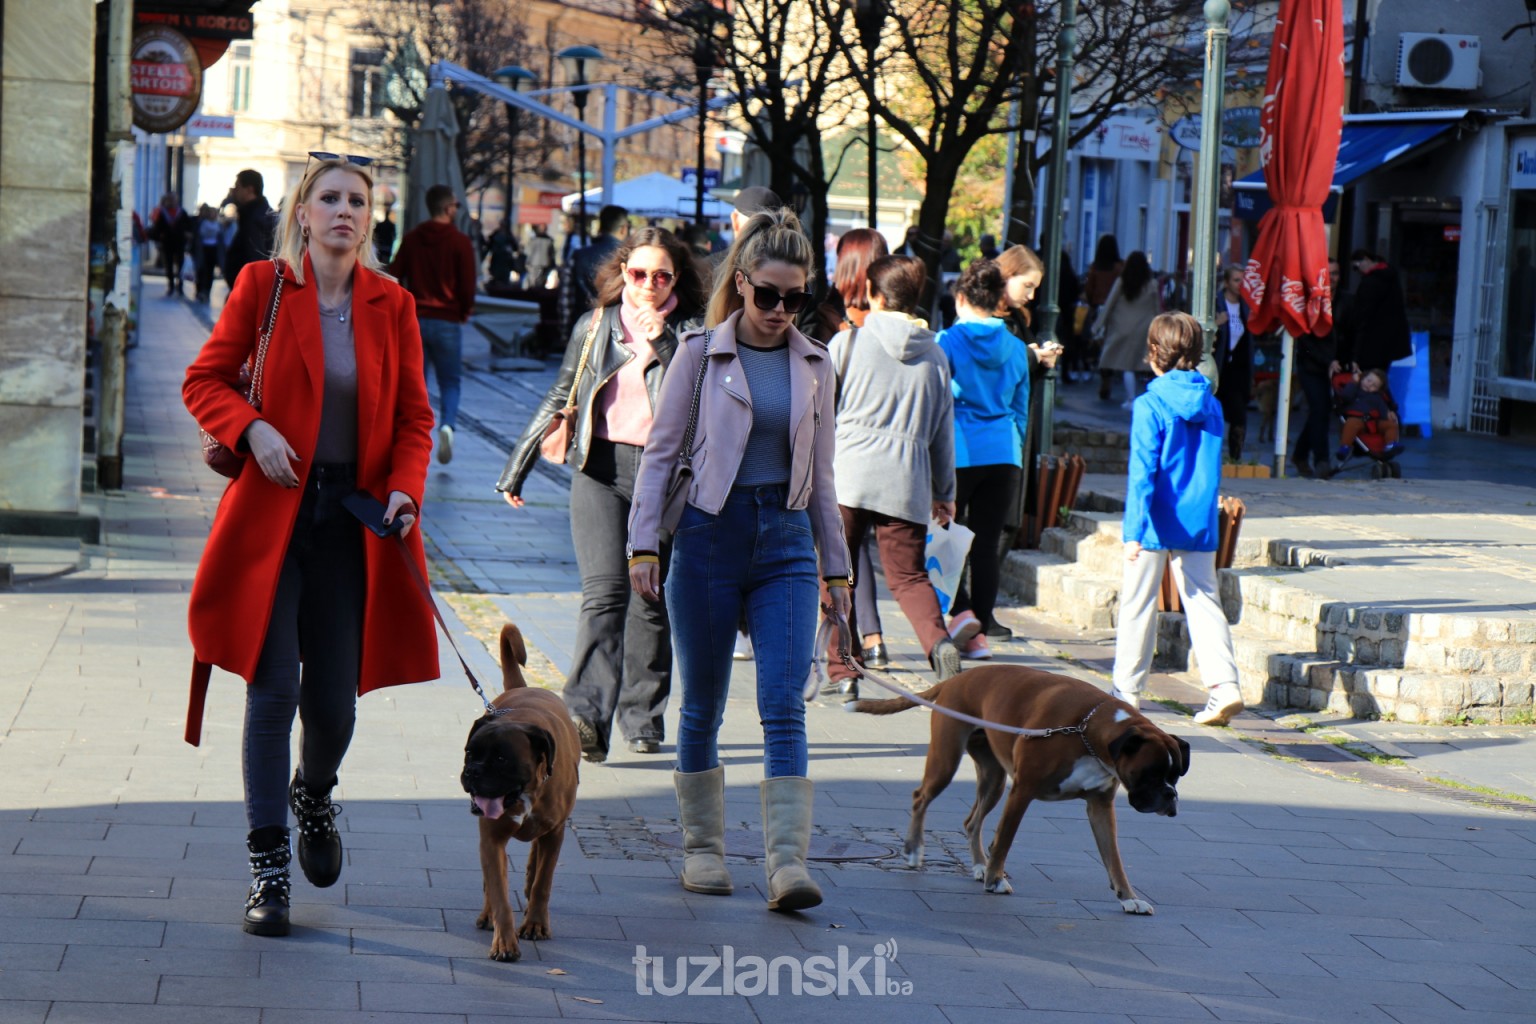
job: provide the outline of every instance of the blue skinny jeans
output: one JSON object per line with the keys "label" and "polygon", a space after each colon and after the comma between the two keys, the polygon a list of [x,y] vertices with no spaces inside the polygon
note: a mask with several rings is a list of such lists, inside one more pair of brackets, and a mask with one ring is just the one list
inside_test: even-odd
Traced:
{"label": "blue skinny jeans", "polygon": [[744,610],[753,645],[758,709],[764,733],[765,776],[806,776],[808,759],[803,690],[813,658],[818,606],[817,558],[808,512],[785,509],[785,486],[750,486],[733,489],[717,516],[688,505],[674,535],[665,595],[677,651],[682,697],[678,743],[678,769],[687,773],[706,771],[719,764],[717,737],[723,720],[733,665],[732,655],[738,623]]}

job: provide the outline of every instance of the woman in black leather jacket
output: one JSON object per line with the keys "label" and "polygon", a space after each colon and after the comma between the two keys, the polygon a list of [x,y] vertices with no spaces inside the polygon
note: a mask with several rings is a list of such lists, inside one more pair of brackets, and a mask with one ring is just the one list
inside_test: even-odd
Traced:
{"label": "woman in black leather jacket", "polygon": [[515,509],[523,506],[522,487],[540,455],[540,443],[554,414],[571,403],[577,408],[566,462],[573,468],[570,503],[573,542],[582,584],[582,603],[571,667],[563,694],[589,762],[606,760],[615,715],[628,747],[636,753],[659,753],[672,670],[670,631],[664,604],[646,602],[630,591],[626,544],[632,489],[665,369],[671,361],[679,336],[700,315],[706,290],[685,244],[664,229],[648,228],[632,234],[596,275],[597,305],[575,323],[559,374],[514,448],[496,486]]}

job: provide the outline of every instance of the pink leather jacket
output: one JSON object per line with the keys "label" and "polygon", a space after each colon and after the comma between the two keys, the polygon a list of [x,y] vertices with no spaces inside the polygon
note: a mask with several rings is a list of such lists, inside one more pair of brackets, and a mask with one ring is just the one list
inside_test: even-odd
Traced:
{"label": "pink leather jacket", "polygon": [[[835,437],[833,369],[826,349],[791,327],[788,334],[791,358],[791,472],[787,508],[808,510],[823,578],[850,577],[851,571],[835,489],[833,463]],[[736,476],[752,424],[752,406],[745,376],[738,357],[735,329],[741,313],[737,312],[713,329],[699,413],[688,503],[712,515],[720,513]],[[667,483],[680,451],[706,337],[702,331],[683,338],[664,379],[636,483],[629,522],[629,551],[657,552]]]}

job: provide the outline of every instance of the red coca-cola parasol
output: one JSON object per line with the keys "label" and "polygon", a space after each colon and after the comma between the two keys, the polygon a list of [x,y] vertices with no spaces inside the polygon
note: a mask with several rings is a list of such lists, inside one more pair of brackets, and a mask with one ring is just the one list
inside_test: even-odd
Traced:
{"label": "red coca-cola parasol", "polygon": [[[1261,158],[1267,189],[1274,204],[1259,223],[1257,241],[1244,273],[1243,292],[1251,308],[1248,329],[1256,335],[1280,327],[1284,332],[1281,395],[1289,394],[1294,336],[1327,333],[1332,329],[1332,293],[1327,271],[1328,239],[1321,210],[1332,183],[1342,128],[1345,89],[1342,4],[1337,0],[1280,0],[1261,116]],[[1283,471],[1288,402],[1280,401],[1276,437],[1276,473]]]}

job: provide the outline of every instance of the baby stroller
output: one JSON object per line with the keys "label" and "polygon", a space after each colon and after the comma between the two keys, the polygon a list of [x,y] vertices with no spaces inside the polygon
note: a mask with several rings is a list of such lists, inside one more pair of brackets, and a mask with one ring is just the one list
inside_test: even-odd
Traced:
{"label": "baby stroller", "polygon": [[1357,390],[1355,374],[1343,370],[1331,378],[1334,409],[1342,424],[1348,424],[1352,418],[1363,421],[1363,425],[1351,443],[1340,449],[1340,461],[1322,476],[1329,478],[1354,466],[1369,465],[1372,479],[1401,479],[1401,467],[1395,460],[1402,450],[1401,444],[1387,440],[1387,419],[1382,410],[1382,405],[1395,415],[1396,404],[1386,387],[1372,394],[1381,396],[1381,400],[1373,403]]}

